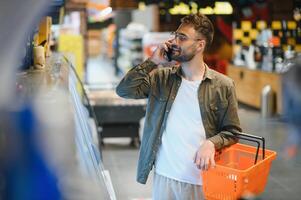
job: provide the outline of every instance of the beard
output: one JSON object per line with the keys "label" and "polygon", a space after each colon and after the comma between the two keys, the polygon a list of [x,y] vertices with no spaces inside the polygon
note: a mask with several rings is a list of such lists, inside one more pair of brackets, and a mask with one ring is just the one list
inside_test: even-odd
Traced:
{"label": "beard", "polygon": [[171,51],[173,52],[171,56],[172,60],[179,62],[188,62],[192,60],[194,58],[195,54],[195,49],[193,49],[189,52],[188,52],[184,50],[180,47],[177,48],[179,49]]}
{"label": "beard", "polygon": [[180,62],[188,62],[192,60],[195,55],[196,54],[189,53],[191,54],[186,54],[172,55],[172,60],[174,60]]}

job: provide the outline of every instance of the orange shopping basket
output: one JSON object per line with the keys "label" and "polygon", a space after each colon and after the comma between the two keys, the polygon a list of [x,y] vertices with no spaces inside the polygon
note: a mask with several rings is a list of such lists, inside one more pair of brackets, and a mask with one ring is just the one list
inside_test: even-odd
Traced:
{"label": "orange shopping basket", "polygon": [[[216,167],[202,172],[203,184],[203,189],[206,200],[234,200],[244,198],[253,197],[263,192],[266,184],[272,161],[276,158],[276,152],[265,149],[265,141],[263,137],[256,136],[244,133],[237,133],[235,137],[257,143],[257,148],[252,146],[238,143],[224,149],[219,153],[217,153],[215,158],[216,162]],[[262,143],[262,148],[260,148],[260,140]]]}

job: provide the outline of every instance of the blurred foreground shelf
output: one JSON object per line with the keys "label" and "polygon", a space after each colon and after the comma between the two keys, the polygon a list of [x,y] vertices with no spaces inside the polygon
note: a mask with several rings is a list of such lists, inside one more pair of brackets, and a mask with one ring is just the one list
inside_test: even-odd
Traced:
{"label": "blurred foreground shelf", "polygon": [[57,179],[60,186],[63,199],[72,199],[79,196],[83,199],[104,199],[117,200],[108,171],[104,169],[102,157],[98,142],[97,128],[90,117],[88,109],[85,106],[81,84],[72,64],[61,54],[53,53],[52,56],[47,58],[45,69],[37,70],[32,69],[18,73],[17,78],[16,87],[20,104],[31,102],[39,119],[38,127],[42,127],[38,136],[46,137],[45,141],[40,141],[42,147],[46,146],[48,151],[50,151],[46,153],[55,158],[55,165],[50,167],[59,171]]}

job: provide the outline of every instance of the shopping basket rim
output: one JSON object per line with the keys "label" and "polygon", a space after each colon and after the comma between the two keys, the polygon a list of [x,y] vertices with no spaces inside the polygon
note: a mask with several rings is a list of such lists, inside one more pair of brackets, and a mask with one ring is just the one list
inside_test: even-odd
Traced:
{"label": "shopping basket rim", "polygon": [[[230,167],[224,166],[220,164],[214,164],[216,165],[215,168],[213,168],[213,170],[217,168],[220,169],[222,169],[234,171],[241,173],[246,173],[252,169],[270,160],[272,161],[273,160],[276,158],[277,153],[278,152],[266,149],[264,150],[270,154],[268,155],[266,154],[264,159],[259,159],[257,163],[245,169],[235,169]],[[222,151],[229,151],[230,148],[233,148],[241,146],[242,147],[255,148],[257,148],[252,146],[240,143],[235,143],[237,144],[234,144]],[[245,149],[244,152],[247,152]],[[209,168],[210,171],[212,168]]]}

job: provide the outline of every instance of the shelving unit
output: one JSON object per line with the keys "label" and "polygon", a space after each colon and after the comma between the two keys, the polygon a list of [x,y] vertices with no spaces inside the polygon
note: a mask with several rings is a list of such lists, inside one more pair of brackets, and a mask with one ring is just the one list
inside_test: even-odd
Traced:
{"label": "shelving unit", "polygon": [[144,28],[142,25],[138,24],[131,24],[125,29],[121,29],[120,31],[119,44],[119,56],[117,61],[118,65],[120,71],[124,74],[130,69],[134,66],[141,63],[143,60],[143,55],[142,42],[143,36],[146,32],[147,31],[142,28]]}

